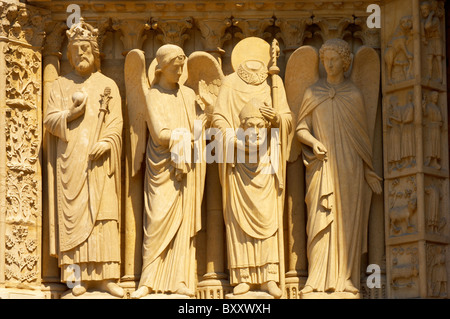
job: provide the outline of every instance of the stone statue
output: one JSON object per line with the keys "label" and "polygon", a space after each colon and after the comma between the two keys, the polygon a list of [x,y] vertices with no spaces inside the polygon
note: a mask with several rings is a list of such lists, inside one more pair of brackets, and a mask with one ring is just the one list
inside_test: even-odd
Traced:
{"label": "stone statue", "polygon": [[[270,45],[262,39],[249,37],[238,43],[232,52],[232,64],[235,72],[225,77],[215,104],[212,125],[224,134],[224,162],[219,165],[225,219],[228,254],[228,264],[230,272],[230,282],[233,287],[233,295],[243,295],[256,285],[275,298],[281,298],[283,287],[277,287],[284,279],[282,232],[282,216],[284,200],[285,168],[287,157],[287,137],[292,128],[292,116],[287,103],[283,85],[279,76],[275,73],[269,78],[269,65],[272,70],[276,69],[276,44],[272,48],[272,56]],[[259,150],[259,160],[253,161],[248,158],[239,160],[239,150],[245,149],[247,153],[252,152],[249,143],[263,144],[267,141],[267,152]],[[238,128],[247,129],[252,127],[258,131],[253,137],[250,131],[249,141],[245,142],[235,133]],[[234,160],[228,155],[236,150],[238,158]],[[264,169],[269,161],[273,165],[272,170],[268,171]],[[266,138],[262,133],[261,128],[269,128]],[[270,90],[276,84],[278,91]],[[275,129],[280,135],[274,135]]]}
{"label": "stone statue", "polygon": [[[415,141],[414,115],[414,101],[413,103],[414,94],[412,90],[407,93],[407,102],[401,109],[401,117],[402,121],[401,130],[401,153],[402,163],[403,167],[410,167],[414,164],[415,160],[414,159],[416,154]],[[393,147],[398,147],[398,145],[393,145]]]}
{"label": "stone statue", "polygon": [[[310,69],[297,71],[305,72],[318,81],[308,87],[299,87],[298,92],[303,95],[301,105],[291,105],[291,109],[299,107],[296,134],[301,144],[306,174],[307,234],[308,279],[300,294],[304,299],[317,293],[322,294],[326,298],[328,293],[338,293],[341,298],[357,298],[359,294],[360,261],[362,252],[366,249],[368,217],[372,192],[381,193],[381,178],[374,172],[372,164],[372,150],[373,134],[379,86],[379,59],[375,50],[364,46],[359,49],[354,58],[351,76],[347,79],[344,74],[351,67],[352,55],[348,43],[340,39],[331,39],[324,43],[318,55],[316,49],[311,47],[300,50],[306,54],[293,54],[294,58],[304,60],[297,62]],[[318,61],[319,57],[325,68],[326,78],[319,78]]]}
{"label": "stone statue", "polygon": [[[443,77],[442,75],[443,71],[442,65],[443,55],[443,50],[441,32],[442,34],[440,18],[441,13],[437,5],[437,1],[433,1],[433,6],[430,1],[423,1],[420,5],[421,16],[422,40],[425,46],[426,62],[426,77],[429,81],[432,78],[433,70],[437,71],[437,81],[442,83]],[[437,67],[434,69],[434,65]]]}
{"label": "stone statue", "polygon": [[445,246],[439,245],[433,246],[429,246],[430,253],[431,257],[428,265],[430,274],[428,282],[429,296],[443,298],[447,297],[447,280],[446,257],[446,250]]}
{"label": "stone statue", "polygon": [[427,201],[427,214],[428,212],[427,221],[427,225],[431,231],[431,232],[435,233],[439,233],[441,227],[443,223],[440,217],[440,202],[442,198],[441,192],[438,187],[434,183],[424,188]]}
{"label": "stone statue", "polygon": [[395,168],[396,169],[401,169],[401,160],[402,156],[400,147],[398,147],[402,145],[402,117],[401,108],[399,105],[398,97],[394,95],[389,98],[389,109],[387,119],[387,126],[389,130],[388,137],[389,137],[388,144],[389,145],[388,152],[388,162],[391,170]]}
{"label": "stone statue", "polygon": [[441,168],[440,162],[441,156],[441,129],[443,125],[442,113],[438,104],[439,102],[439,91],[431,91],[428,95],[424,100],[422,106],[424,118],[425,131],[424,132],[426,139],[424,139],[428,142],[424,144],[425,154],[425,165],[434,168],[438,170]]}
{"label": "stone statue", "polygon": [[405,16],[400,19],[399,26],[395,29],[394,33],[390,39],[384,52],[383,57],[386,64],[386,72],[388,84],[409,79],[413,76],[413,63],[414,57],[408,48],[412,40],[412,16]]}
{"label": "stone statue", "polygon": [[[201,99],[196,91],[220,80],[221,72],[217,62],[211,55],[204,52],[195,52],[187,59],[182,49],[176,45],[165,44],[156,51],[156,58],[150,65],[147,78],[145,68],[145,57],[141,50],[133,50],[128,53],[125,63],[125,78],[128,110],[131,134],[132,164],[133,175],[137,173],[145,156],[144,211],[143,265],[139,288],[130,296],[135,299],[144,297],[150,293],[157,293],[181,295],[191,297],[195,295],[197,278],[196,263],[195,237],[201,226],[201,208],[204,186],[206,164],[201,155],[205,142],[203,135],[207,118],[205,114],[205,103],[196,103],[203,100],[211,101],[215,100],[205,92]],[[193,160],[188,154],[196,153],[199,158]],[[184,66],[187,62],[189,73],[187,78]],[[192,88],[183,84],[185,80]],[[147,129],[150,134],[146,141]],[[208,78],[215,71],[215,76]]]}
{"label": "stone statue", "polygon": [[392,95],[389,99],[389,106],[387,119],[388,135],[389,141],[388,156],[389,170],[400,169],[413,166],[415,163],[415,140],[414,117],[414,104],[413,99],[414,95],[412,91],[407,92],[407,102],[405,105],[399,106],[398,96]]}
{"label": "stone statue", "polygon": [[48,145],[53,156],[50,176],[54,176],[56,189],[48,191],[50,204],[56,208],[57,218],[52,231],[58,231],[57,251],[51,252],[58,256],[62,280],[67,282],[74,272],[73,264],[79,266],[79,273],[75,272],[75,280],[80,282],[72,288],[73,295],[79,296],[95,283],[100,283],[101,289],[117,297],[123,297],[124,291],[116,282],[120,276],[120,248],[119,227],[121,147],[122,141],[122,125],[121,100],[118,88],[114,81],[100,72],[100,54],[97,42],[97,30],[82,20],[67,31],[68,40],[68,59],[74,71],[55,80],[50,95],[44,121],[45,128],[51,133]]}

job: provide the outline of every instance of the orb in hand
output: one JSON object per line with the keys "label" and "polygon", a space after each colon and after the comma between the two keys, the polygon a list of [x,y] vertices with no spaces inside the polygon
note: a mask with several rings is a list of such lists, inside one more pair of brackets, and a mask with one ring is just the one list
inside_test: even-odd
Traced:
{"label": "orb in hand", "polygon": [[83,102],[85,98],[85,94],[83,92],[77,91],[72,95],[72,99],[76,106],[77,105],[81,105]]}

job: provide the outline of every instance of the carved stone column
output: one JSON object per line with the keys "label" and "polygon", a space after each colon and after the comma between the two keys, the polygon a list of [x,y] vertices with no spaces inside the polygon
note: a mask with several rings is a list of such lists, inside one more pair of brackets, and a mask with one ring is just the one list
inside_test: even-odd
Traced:
{"label": "carved stone column", "polygon": [[323,42],[324,42],[330,39],[339,38],[343,39],[347,35],[351,32],[346,29],[349,25],[354,22],[352,17],[325,17],[319,16],[321,17],[314,17],[313,24],[316,24],[321,29],[316,33],[322,38]]}
{"label": "carved stone column", "polygon": [[385,213],[387,285],[387,294],[389,298],[448,298],[448,289],[447,285],[450,268],[448,263],[449,245],[449,182],[447,92],[445,68],[444,28],[444,1],[397,0],[384,3],[382,10],[385,15],[382,27],[382,48],[384,56],[383,71],[383,114],[385,190]]}
{"label": "carved stone column", "polygon": [[[130,136],[128,117],[128,112],[123,112],[124,120],[124,131],[125,169],[125,206],[124,219],[125,223],[123,263],[124,265],[124,273],[121,279],[121,286],[126,290],[128,294],[134,291],[138,285],[142,269],[143,218],[144,206],[144,195],[142,191],[144,183],[144,170],[142,167],[135,176],[132,176],[131,167],[131,161],[132,157],[131,153]],[[124,46],[124,57],[131,49],[142,49],[142,46],[147,37],[145,31],[150,30],[150,25],[144,20],[128,20],[112,19],[112,28],[122,33],[121,40]]]}
{"label": "carved stone column", "polygon": [[41,288],[42,208],[42,189],[40,149],[42,124],[41,101],[42,86],[41,75],[41,47],[44,36],[43,19],[49,13],[24,4],[0,1],[0,62],[0,210],[0,269],[0,297],[5,298],[44,298]]}
{"label": "carved stone column", "polygon": [[180,19],[152,18],[151,23],[151,27],[152,29],[161,31],[161,34],[157,34],[157,39],[161,41],[164,44],[174,44],[179,46],[183,49],[184,42],[191,37],[186,32],[193,27],[193,20],[191,17],[187,17],[183,19]]}
{"label": "carved stone column", "polygon": [[258,17],[254,18],[242,18],[238,17],[233,19],[233,26],[239,27],[240,31],[235,33],[235,36],[240,39],[243,39],[249,37],[259,37],[266,40],[271,37],[271,33],[266,31],[267,28],[273,25],[275,20],[271,17],[263,18]]}
{"label": "carved stone column", "polygon": [[225,32],[232,24],[231,18],[212,18],[210,19],[200,19],[196,20],[196,24],[200,30],[202,37],[203,46],[205,51],[213,55],[218,61],[221,65],[222,59],[222,54],[224,53],[223,46],[223,42],[230,40],[232,36],[229,32]]}
{"label": "carved stone column", "polygon": [[[373,194],[369,216],[368,247],[367,257],[362,264],[361,291],[364,298],[369,299],[386,298],[386,281],[385,250],[384,221],[384,203],[382,195]],[[353,38],[360,39],[363,45],[374,48],[380,56],[380,60],[382,60],[381,51],[381,36],[380,29],[367,27],[367,16],[359,16],[355,18],[354,23],[358,28],[353,34]],[[383,176],[383,154],[381,98],[380,97],[375,126],[375,133],[373,139],[373,163],[375,172],[380,176]],[[367,279],[372,273],[372,271],[364,272],[370,264],[375,264],[380,266],[381,274],[381,288],[367,288]]]}
{"label": "carved stone column", "polygon": [[222,190],[219,179],[218,163],[207,164],[207,169],[205,185],[206,213],[206,271],[198,285],[197,290],[197,298],[202,299],[224,299],[225,295],[232,292],[232,288],[229,283],[228,277],[225,273],[225,258],[226,254],[225,239],[225,230],[223,217]]}
{"label": "carved stone column", "polygon": [[121,40],[122,40],[125,50],[122,54],[125,56],[130,50],[135,49],[142,49],[143,42],[145,41],[147,37],[144,33],[146,30],[150,30],[150,25],[146,21],[140,20],[121,20],[116,18],[112,20],[112,28],[122,32]]}
{"label": "carved stone column", "polygon": [[283,40],[284,46],[285,62],[287,62],[291,54],[299,47],[303,45],[305,38],[312,38],[312,33],[306,29],[314,21],[309,17],[287,17],[276,15],[275,26],[280,27],[280,32],[276,34],[276,38]]}
{"label": "carved stone column", "polygon": [[[225,273],[225,257],[226,253],[225,242],[225,232],[223,216],[222,195],[222,189],[220,184],[218,167],[217,163],[207,164],[207,169],[205,185],[205,190],[206,210],[205,214],[206,220],[206,271],[198,285],[197,292],[197,297],[203,299],[223,299],[226,294],[232,291],[227,275]],[[209,19],[202,19],[196,20],[196,24],[200,30],[202,37],[203,49],[214,56],[220,64],[222,63],[223,43],[231,39],[231,34],[225,31],[232,23],[230,18],[213,18]]]}
{"label": "carved stone column", "polygon": [[[286,184],[285,217],[287,224],[287,244],[286,263],[287,267],[286,280],[286,295],[288,299],[298,299],[300,290],[302,289],[307,278],[306,236],[306,211],[304,193],[305,193],[304,176],[304,167],[301,158],[297,158],[292,162],[287,163]],[[312,24],[312,19],[309,17],[295,18],[284,15],[276,15],[275,26],[279,27],[280,32],[276,34],[276,38],[281,39],[284,45],[285,65],[291,55],[298,47],[302,46],[305,38],[310,38],[312,35],[310,31],[306,30],[307,26]]]}
{"label": "carved stone column", "polygon": [[[45,290],[49,290],[49,298],[59,298],[61,293],[68,288],[60,282],[60,275],[57,258],[50,256],[50,244],[56,243],[55,238],[51,238],[55,233],[49,231],[50,225],[49,216],[56,213],[48,211],[53,208],[48,205],[49,196],[55,196],[47,192],[43,195],[42,218],[43,232],[42,241],[42,282]],[[54,80],[56,80],[60,72],[61,46],[65,36],[64,32],[68,27],[62,22],[54,22],[47,25],[48,32],[46,36],[43,52],[43,101],[42,99],[43,108],[42,112],[45,113],[51,87]],[[52,183],[54,178],[48,176],[47,166],[49,162],[48,159],[53,155],[48,153],[45,135],[48,134],[43,127],[43,168],[42,172],[43,180],[43,189],[54,189],[54,187],[48,188],[48,182]],[[52,249],[56,252],[56,247]]]}

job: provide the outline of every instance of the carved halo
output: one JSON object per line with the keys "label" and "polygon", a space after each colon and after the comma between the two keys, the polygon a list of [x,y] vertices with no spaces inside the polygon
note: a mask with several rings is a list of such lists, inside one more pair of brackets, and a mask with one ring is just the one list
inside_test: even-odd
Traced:
{"label": "carved halo", "polygon": [[234,48],[232,52],[231,59],[232,66],[234,71],[238,71],[237,70],[240,64],[248,60],[255,60],[262,61],[267,68],[271,60],[270,51],[271,48],[269,43],[260,38],[256,37],[249,37],[240,41]]}

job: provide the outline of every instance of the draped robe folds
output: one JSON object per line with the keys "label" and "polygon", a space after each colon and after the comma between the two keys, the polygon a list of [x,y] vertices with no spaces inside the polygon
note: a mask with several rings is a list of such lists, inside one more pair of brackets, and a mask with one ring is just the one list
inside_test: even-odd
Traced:
{"label": "draped robe folds", "polygon": [[400,143],[401,149],[401,155],[402,159],[406,158],[410,158],[415,156],[415,141],[414,118],[414,103],[408,103],[403,107],[402,114],[402,130],[401,145]]}
{"label": "draped robe folds", "polygon": [[[72,274],[74,270],[66,270],[67,265],[80,264],[81,280],[100,280],[120,277],[120,251],[119,226],[120,188],[120,162],[123,125],[120,94],[115,82],[98,72],[92,74],[85,80],[73,72],[54,81],[43,123],[48,131],[49,147],[56,156],[51,160],[55,178],[55,197],[49,196],[57,214],[58,249],[59,263],[62,268],[62,280],[66,281],[68,276]],[[68,110],[72,103],[72,94],[83,89],[88,96],[84,114],[71,122],[67,122]],[[109,103],[109,110],[105,115],[98,141],[94,140],[98,120],[100,104],[99,99],[107,86],[111,89],[111,99]],[[89,153],[93,146],[97,141],[108,142],[111,149],[96,160],[89,160]],[[49,195],[54,190],[49,189]]]}
{"label": "draped robe folds", "polygon": [[327,148],[327,159],[323,161],[318,160],[310,147],[302,144],[302,150],[306,171],[306,193],[305,200],[308,212],[307,227],[307,236],[308,278],[306,283],[315,291],[344,291],[349,279],[355,287],[359,287],[359,278],[361,253],[366,249],[367,226],[370,203],[370,190],[364,176],[364,164],[372,169],[372,149],[367,130],[367,122],[362,95],[353,83],[347,80],[337,85],[330,85],[324,80],[321,80],[306,90],[300,110],[296,132],[306,129]]}
{"label": "draped robe folds", "polygon": [[402,120],[400,107],[396,106],[392,110],[392,115],[391,113],[388,119],[388,126],[390,127],[389,134],[389,140],[390,138],[389,147],[389,152],[388,150],[389,158],[389,162],[394,164],[401,161],[401,155],[402,135],[401,124],[400,124]]}
{"label": "draped robe folds", "polygon": [[281,117],[279,140],[271,140],[268,148],[273,161],[273,146],[281,146],[281,150],[277,148],[277,155],[279,164],[275,174],[269,174],[262,172],[263,166],[260,159],[257,163],[231,163],[227,162],[227,143],[235,136],[227,136],[226,128],[238,129],[240,125],[239,114],[246,103],[255,98],[272,106],[270,85],[267,80],[255,85],[248,84],[234,73],[226,77],[222,85],[215,105],[212,126],[220,129],[224,134],[224,163],[219,164],[220,176],[222,185],[228,256],[228,264],[230,271],[230,281],[232,285],[244,282],[255,284],[260,284],[272,280],[278,282],[280,277],[279,269],[278,216],[283,210],[283,198],[285,164],[287,157],[287,137],[292,128],[292,116],[286,101],[284,89],[280,78],[280,98],[278,111]]}
{"label": "draped robe folds", "polygon": [[[176,292],[179,284],[184,283],[188,289],[195,290],[196,281],[195,236],[201,227],[201,205],[203,192],[206,163],[185,163],[184,169],[171,159],[171,153],[178,143],[171,138],[168,147],[161,138],[163,131],[171,132],[176,129],[186,129],[189,134],[193,133],[194,123],[200,112],[196,107],[195,94],[192,90],[184,86],[180,86],[176,91],[167,91],[155,84],[150,90],[147,97],[148,113],[147,123],[150,134],[147,145],[144,198],[145,203],[144,222],[143,267],[139,286],[145,286],[156,292]],[[196,149],[204,149],[204,140],[200,139],[193,143],[201,143]],[[179,182],[175,176],[182,171],[182,177]],[[190,136],[188,147],[192,147]]]}
{"label": "draped robe folds", "polygon": [[425,134],[427,134],[427,143],[425,143],[425,156],[428,158],[433,158],[440,159],[441,153],[441,135],[442,117],[441,112],[439,106],[433,103],[428,103],[426,109],[425,118],[425,125],[426,129]]}

